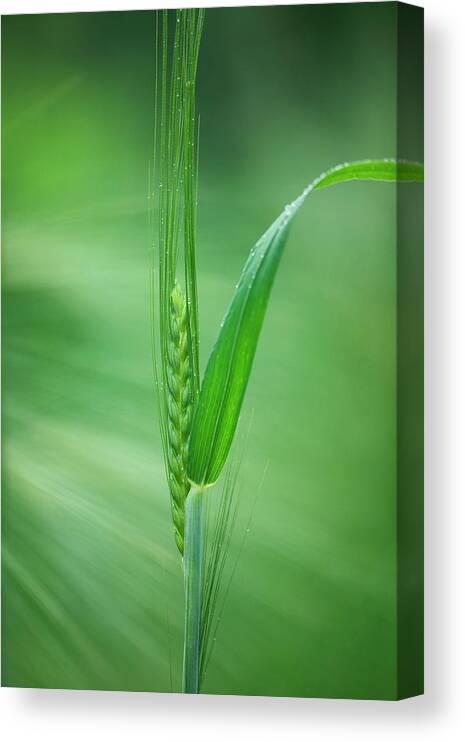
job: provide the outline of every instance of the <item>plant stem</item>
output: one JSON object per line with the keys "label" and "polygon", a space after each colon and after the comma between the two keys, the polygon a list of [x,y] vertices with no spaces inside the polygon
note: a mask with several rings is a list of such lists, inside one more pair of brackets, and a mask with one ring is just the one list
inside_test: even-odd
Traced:
{"label": "plant stem", "polygon": [[184,561],[183,559],[184,573],[185,608],[183,672],[183,693],[199,693],[200,656],[201,652],[200,642],[201,628],[202,564],[202,547],[203,531],[202,522],[203,500],[203,489],[193,488],[189,494],[185,502]]}

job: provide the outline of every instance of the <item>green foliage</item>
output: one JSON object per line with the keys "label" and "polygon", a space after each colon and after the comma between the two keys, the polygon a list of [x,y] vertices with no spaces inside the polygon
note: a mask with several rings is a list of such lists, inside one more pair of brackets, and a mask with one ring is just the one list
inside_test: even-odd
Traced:
{"label": "green foliage", "polygon": [[349,163],[336,166],[312,182],[295,201],[288,205],[255,245],[249,255],[208,362],[199,399],[195,409],[189,446],[188,475],[191,482],[201,486],[209,486],[218,479],[227,458],[237,425],[271,289],[294,216],[312,191],[349,180],[420,181],[423,177],[423,168],[420,164],[383,159]]}
{"label": "green foliage", "polygon": [[[154,12],[9,16],[2,20],[4,93],[3,375],[4,379],[3,580],[3,684],[13,686],[170,692],[180,690],[183,620],[181,561],[173,541],[169,501],[147,359],[148,312],[144,282],[147,266],[147,239],[144,204],[148,189],[140,173],[151,145]],[[257,508],[220,623],[213,619],[214,651],[201,689],[213,693],[387,697],[395,683],[396,667],[392,653],[396,637],[391,476],[395,451],[391,450],[395,352],[391,328],[394,308],[392,286],[394,188],[361,186],[318,198],[295,226],[303,232],[309,215],[316,231],[293,243],[275,307],[289,308],[286,315],[269,317],[274,332],[284,323],[291,329],[282,340],[262,336],[253,433],[244,463],[239,516],[221,583],[225,587],[243,528],[241,513],[249,512],[266,459],[272,459],[265,495]],[[226,283],[232,293],[238,257],[251,238],[250,223],[265,224],[275,192],[292,193],[296,182],[305,182],[305,163],[355,158],[359,152],[394,152],[396,5],[387,3],[354,4],[344,7],[344,23],[335,23],[331,6],[292,7],[211,9],[200,52],[204,61],[201,92],[202,146],[201,280],[202,337],[210,337]],[[419,188],[405,186],[413,194],[408,221],[412,259],[421,251]],[[305,76],[294,74],[296,61],[300,70],[312,70],[313,88],[332,92],[317,97],[318,117],[311,113]],[[223,480],[232,458],[231,451],[220,482],[203,496],[215,508],[223,502]],[[289,384],[269,402],[288,372],[306,384]],[[271,91],[278,117],[261,118]],[[256,43],[241,43],[240,65],[235,41],[244,30]],[[404,150],[421,158],[421,137]],[[184,293],[184,270],[180,261],[176,275]],[[323,44],[335,51],[319,64]],[[179,259],[181,255],[184,219],[179,220]],[[363,209],[363,230],[356,229],[360,203]],[[239,187],[255,193],[253,207]],[[257,44],[264,64],[257,64]],[[411,100],[414,116],[420,102]],[[279,171],[279,189],[272,184]]]}
{"label": "green foliage", "polygon": [[[154,244],[151,279],[152,345],[166,473],[170,491],[176,544],[183,558],[185,602],[183,692],[198,693],[211,648],[212,623],[219,592],[234,515],[231,505],[235,477],[226,479],[212,543],[206,545],[203,530],[203,505],[205,488],[215,483],[222,471],[233,440],[271,290],[293,218],[311,191],[351,180],[422,180],[422,167],[416,164],[391,160],[369,160],[337,166],[313,181],[294,202],[290,203],[251,250],[208,362],[201,390],[199,372],[199,339],[196,270],[197,147],[198,133],[195,120],[195,84],[199,47],[203,22],[203,10],[180,10],[176,12],[174,33],[170,36],[167,11],[162,12],[161,45],[157,44],[157,87],[156,91],[155,164],[152,176],[153,214],[157,221],[159,321],[155,320],[156,261]],[[182,273],[184,288],[179,284]]]}

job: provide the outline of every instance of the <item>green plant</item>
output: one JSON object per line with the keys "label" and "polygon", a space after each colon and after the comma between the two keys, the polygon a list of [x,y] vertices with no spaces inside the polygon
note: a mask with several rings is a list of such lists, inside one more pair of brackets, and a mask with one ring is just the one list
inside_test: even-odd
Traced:
{"label": "green plant", "polygon": [[[153,207],[157,206],[157,226],[152,222],[159,257],[157,266],[154,248],[151,274],[151,307],[152,347],[161,432],[168,485],[170,490],[175,539],[181,555],[184,551],[184,505],[190,487],[187,477],[187,445],[193,405],[199,394],[198,321],[195,252],[195,229],[197,185],[195,102],[195,78],[204,10],[176,11],[171,66],[168,49],[169,35],[167,10],[161,13],[161,32],[157,16],[156,39],[157,60],[155,106],[154,164],[150,187],[153,200]],[[155,321],[155,287],[158,275],[158,334]],[[183,274],[184,289],[178,279],[178,273]]]}
{"label": "green plant", "polygon": [[[158,193],[157,236],[158,267],[155,258],[152,268],[152,343],[167,480],[171,495],[176,544],[183,558],[185,593],[185,625],[183,667],[183,691],[197,694],[207,658],[212,614],[222,568],[222,549],[227,540],[224,533],[230,526],[231,478],[227,478],[222,495],[225,507],[220,510],[213,544],[206,555],[203,521],[203,509],[207,491],[220,477],[231,448],[272,286],[293,220],[298,211],[310,194],[323,188],[353,180],[394,181],[422,181],[423,165],[390,159],[368,160],[338,165],[314,180],[278,217],[251,250],[209,358],[201,386],[199,370],[199,339],[195,247],[197,195],[197,127],[195,117],[195,79],[204,14],[203,10],[177,10],[171,57],[169,53],[168,14],[162,11],[162,26],[159,62],[157,72],[155,158],[157,166],[152,177]],[[158,269],[158,317],[155,323],[155,278]],[[182,275],[184,284],[182,289],[178,278]]]}
{"label": "green plant", "polygon": [[[192,410],[199,395],[198,320],[195,249],[197,189],[197,145],[198,131],[195,116],[195,83],[199,47],[204,17],[204,10],[189,9],[176,11],[171,55],[169,49],[168,11],[161,11],[161,30],[158,13],[156,27],[156,72],[154,162],[150,185],[153,202],[151,211],[154,240],[157,244],[158,266],[154,247],[151,274],[151,309],[152,347],[160,426],[168,486],[170,491],[175,540],[183,560],[186,601],[183,689],[187,692],[197,692],[200,660],[202,500],[188,497],[190,486],[187,476],[188,441]],[[155,306],[155,288],[158,281],[158,313]]]}

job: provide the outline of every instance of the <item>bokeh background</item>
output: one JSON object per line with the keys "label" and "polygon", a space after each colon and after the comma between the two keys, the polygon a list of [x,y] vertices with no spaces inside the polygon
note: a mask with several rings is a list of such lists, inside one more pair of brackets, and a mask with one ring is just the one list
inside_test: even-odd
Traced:
{"label": "bokeh background", "polygon": [[[151,11],[3,17],[3,684],[19,686],[167,691],[180,689],[183,602],[181,569],[173,538],[154,403],[149,336],[147,175],[152,143],[155,15]],[[395,381],[396,194],[393,185],[356,183],[314,194],[297,218],[274,288],[246,400],[247,445],[241,473],[240,510],[230,556],[236,567],[218,627],[203,692],[253,694],[388,698],[396,694]],[[199,272],[202,357],[205,361],[248,250],[281,209],[317,174],[340,161],[396,155],[396,3],[207,10],[198,79],[200,135]],[[414,141],[408,158],[422,159]]]}

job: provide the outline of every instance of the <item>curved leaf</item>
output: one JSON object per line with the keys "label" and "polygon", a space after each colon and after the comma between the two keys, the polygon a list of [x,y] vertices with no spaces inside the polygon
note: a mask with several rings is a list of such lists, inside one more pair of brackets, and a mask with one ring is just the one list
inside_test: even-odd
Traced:
{"label": "curved leaf", "polygon": [[272,285],[287,238],[291,222],[297,211],[311,192],[328,186],[352,180],[409,181],[423,181],[423,166],[418,163],[383,159],[340,164],[323,174],[309,185],[295,201],[288,205],[257,243],[250,253],[228,309],[207,365],[200,394],[195,411],[189,445],[188,466],[188,478],[198,486],[207,486],[215,482],[219,476],[227,458],[237,425]]}

